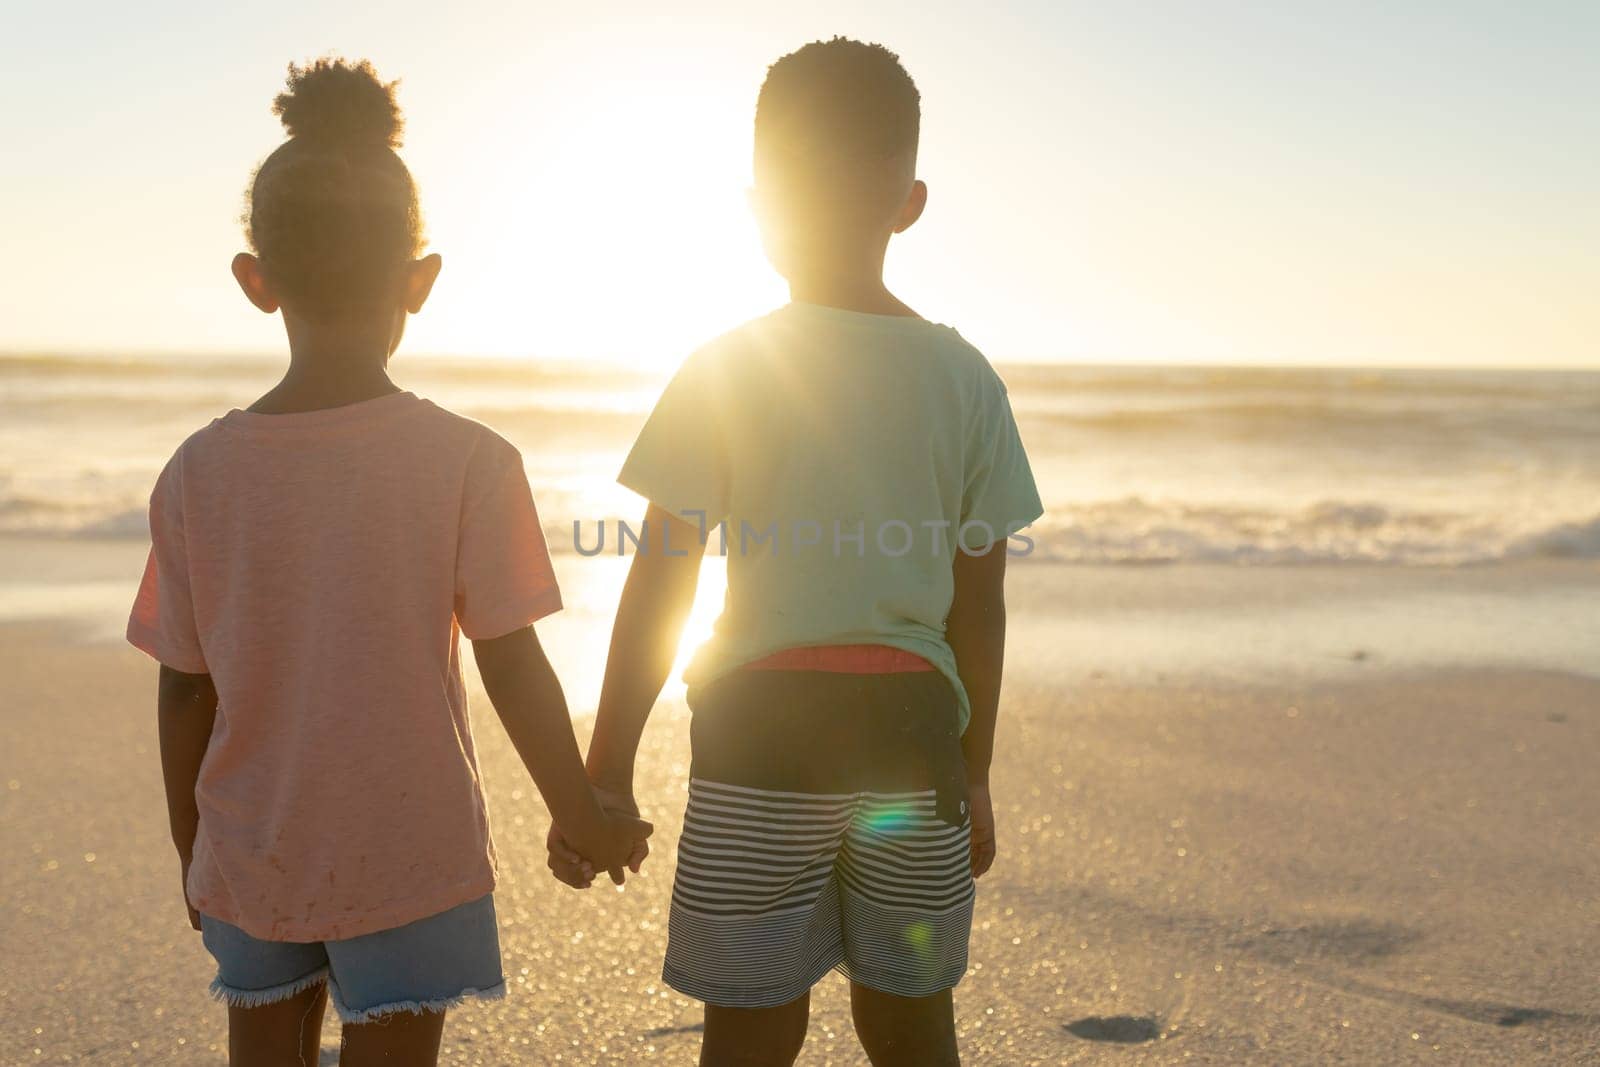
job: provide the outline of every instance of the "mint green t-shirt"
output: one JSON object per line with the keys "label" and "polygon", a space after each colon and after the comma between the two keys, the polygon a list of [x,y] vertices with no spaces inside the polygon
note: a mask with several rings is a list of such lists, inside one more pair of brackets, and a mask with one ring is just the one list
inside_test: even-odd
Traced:
{"label": "mint green t-shirt", "polygon": [[953,563],[958,539],[969,551],[985,548],[1036,520],[1043,511],[1003,384],[984,356],[952,329],[915,318],[873,315],[808,304],[791,304],[708,343],[689,357],[669,383],[625,462],[618,480],[651,502],[708,531],[708,553],[724,551],[728,558],[726,600],[711,637],[697,652],[683,678],[692,690],[748,662],[791,647],[879,643],[922,655],[948,678],[959,695],[962,731],[971,713],[944,632],[953,593]]}

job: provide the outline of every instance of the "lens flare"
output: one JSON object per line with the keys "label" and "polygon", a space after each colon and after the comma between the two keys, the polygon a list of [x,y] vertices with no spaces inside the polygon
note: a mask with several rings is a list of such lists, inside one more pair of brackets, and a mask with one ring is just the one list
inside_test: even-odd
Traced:
{"label": "lens flare", "polygon": [[911,805],[904,803],[892,803],[872,809],[862,817],[862,823],[868,832],[881,836],[890,836],[898,833],[911,823],[913,813]]}

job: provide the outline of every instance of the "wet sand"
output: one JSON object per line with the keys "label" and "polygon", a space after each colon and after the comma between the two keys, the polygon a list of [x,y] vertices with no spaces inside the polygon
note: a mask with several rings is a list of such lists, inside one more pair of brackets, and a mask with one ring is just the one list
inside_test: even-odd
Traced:
{"label": "wet sand", "polygon": [[[1538,573],[1137,570],[1020,567],[1013,582],[1013,658],[994,782],[1002,832],[999,864],[981,883],[970,973],[956,993],[966,1063],[1556,1064],[1600,1058],[1600,790],[1592,765],[1600,746],[1600,681],[1580,674],[1582,603],[1596,604],[1597,568],[1575,564]],[[0,565],[13,621],[1,625],[0,864],[0,1063],[222,1063],[226,1013],[205,998],[210,962],[183,917],[162,806],[153,706],[154,665],[112,641],[90,591],[63,586],[61,610],[20,611],[24,587],[111,580],[133,549],[82,549],[65,576],[45,557]],[[569,891],[543,872],[544,811],[480,694],[476,719],[503,872],[498,896],[510,998],[456,1012],[446,1030],[444,1063],[608,1064],[693,1062],[700,1009],[659,982],[668,889],[688,759],[686,713],[675,700],[657,710],[640,768],[639,796],[658,827],[650,866],[624,890]],[[818,987],[803,1065],[859,1064],[843,981],[832,975]],[[599,638],[607,606],[550,624],[552,657],[562,672]],[[1320,613],[1322,624],[1276,654],[1274,612]],[[1498,596],[1530,605],[1523,618],[1480,618],[1460,605]],[[1528,630],[1577,611],[1578,635],[1526,643]],[[1502,657],[1473,644],[1476,630],[1505,634]],[[1457,615],[1455,663],[1435,629]],[[1550,663],[1519,653],[1521,642],[1560,652]],[[1223,639],[1234,655],[1190,663]],[[1170,661],[1129,650],[1191,649]]]}

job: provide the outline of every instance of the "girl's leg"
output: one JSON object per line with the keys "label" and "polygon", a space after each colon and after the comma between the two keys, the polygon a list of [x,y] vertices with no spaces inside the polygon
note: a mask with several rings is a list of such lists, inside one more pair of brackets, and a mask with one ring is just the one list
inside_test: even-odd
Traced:
{"label": "girl's leg", "polygon": [[700,1062],[701,1067],[791,1067],[798,1055],[805,1039],[809,1016],[809,992],[786,1004],[771,1008],[747,1009],[729,1008],[706,1004],[705,1023]]}
{"label": "girl's leg", "polygon": [[317,1067],[320,1053],[320,1035],[327,998],[327,986],[323,983],[318,983],[286,999],[265,1005],[250,1007],[229,1006],[229,1067],[283,1067],[290,1064]]}
{"label": "girl's leg", "polygon": [[851,987],[852,1013],[857,1035],[874,1067],[959,1067],[951,991],[947,989],[925,997],[907,998],[886,993],[852,982]]}
{"label": "girl's leg", "polygon": [[346,1024],[343,1028],[339,1064],[343,1067],[435,1067],[441,1042],[445,1011],[401,1012],[385,1015],[366,1023]]}

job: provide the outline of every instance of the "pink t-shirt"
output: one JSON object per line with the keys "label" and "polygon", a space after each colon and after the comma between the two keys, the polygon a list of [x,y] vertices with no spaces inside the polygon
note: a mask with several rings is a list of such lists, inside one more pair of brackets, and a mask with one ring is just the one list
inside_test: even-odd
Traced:
{"label": "pink t-shirt", "polygon": [[560,596],[518,450],[487,428],[406,392],[334,409],[276,416],[234,411],[188,438],[162,472],[151,499],[152,551],[127,629],[130,642],[177,671],[210,674],[220,697],[215,726],[195,787],[200,819],[187,893],[194,907],[260,938],[281,941],[338,940],[411,922],[483,896],[495,885],[495,861],[460,671],[458,633],[476,639],[500,637],[560,608]]}

